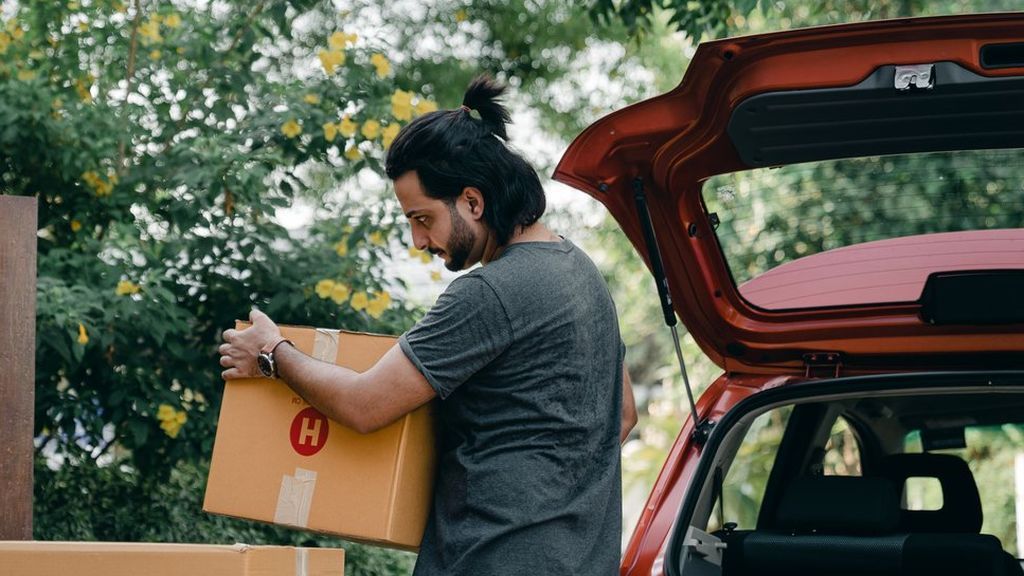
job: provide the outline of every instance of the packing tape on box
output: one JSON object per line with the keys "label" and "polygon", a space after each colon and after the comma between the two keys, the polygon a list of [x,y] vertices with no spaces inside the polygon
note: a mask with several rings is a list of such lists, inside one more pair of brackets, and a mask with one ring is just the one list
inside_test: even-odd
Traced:
{"label": "packing tape on box", "polygon": [[295,569],[295,576],[308,576],[308,566],[309,550],[305,548],[296,548],[296,554],[295,558],[296,562]]}
{"label": "packing tape on box", "polygon": [[316,329],[312,356],[319,360],[333,364],[336,360],[338,351],[339,331],[326,329]]}
{"label": "packing tape on box", "polygon": [[312,499],[314,494],[317,475],[315,471],[296,468],[294,476],[283,475],[276,507],[274,519],[275,523],[307,528]]}

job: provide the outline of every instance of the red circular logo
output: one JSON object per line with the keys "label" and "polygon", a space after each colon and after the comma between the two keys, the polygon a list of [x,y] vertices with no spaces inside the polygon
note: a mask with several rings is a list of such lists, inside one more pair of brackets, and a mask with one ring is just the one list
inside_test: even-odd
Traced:
{"label": "red circular logo", "polygon": [[290,428],[290,439],[293,449],[299,454],[305,456],[314,455],[322,449],[326,443],[329,429],[329,421],[324,415],[312,407],[307,407],[299,412],[294,418]]}

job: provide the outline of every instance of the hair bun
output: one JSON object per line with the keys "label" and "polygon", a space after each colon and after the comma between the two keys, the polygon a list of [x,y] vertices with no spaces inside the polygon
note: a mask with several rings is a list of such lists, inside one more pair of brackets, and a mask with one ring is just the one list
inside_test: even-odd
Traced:
{"label": "hair bun", "polygon": [[490,132],[504,140],[508,140],[506,126],[511,120],[509,112],[498,100],[506,92],[507,87],[500,84],[488,75],[482,75],[477,77],[471,82],[464,95],[462,105],[472,111],[478,112],[481,119]]}

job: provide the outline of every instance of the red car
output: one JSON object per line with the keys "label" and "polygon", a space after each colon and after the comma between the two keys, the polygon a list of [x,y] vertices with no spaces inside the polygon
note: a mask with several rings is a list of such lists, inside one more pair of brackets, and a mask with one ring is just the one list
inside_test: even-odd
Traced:
{"label": "red car", "polygon": [[652,268],[668,324],[678,317],[723,374],[703,393],[675,442],[623,557],[622,575],[711,575],[1020,574],[1017,530],[1024,540],[1024,14],[991,14],[871,22],[797,30],[705,43],[698,48],[680,86],[665,94],[618,111],[594,123],[571,145],[556,170],[556,179],[584,190],[605,205]]}

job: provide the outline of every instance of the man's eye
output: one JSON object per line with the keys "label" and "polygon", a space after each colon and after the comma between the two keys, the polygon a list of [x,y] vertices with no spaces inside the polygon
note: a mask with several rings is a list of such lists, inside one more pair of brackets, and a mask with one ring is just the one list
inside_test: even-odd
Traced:
{"label": "man's eye", "polygon": [[417,216],[415,219],[417,222],[424,226],[428,226],[428,221],[427,217],[423,216]]}

